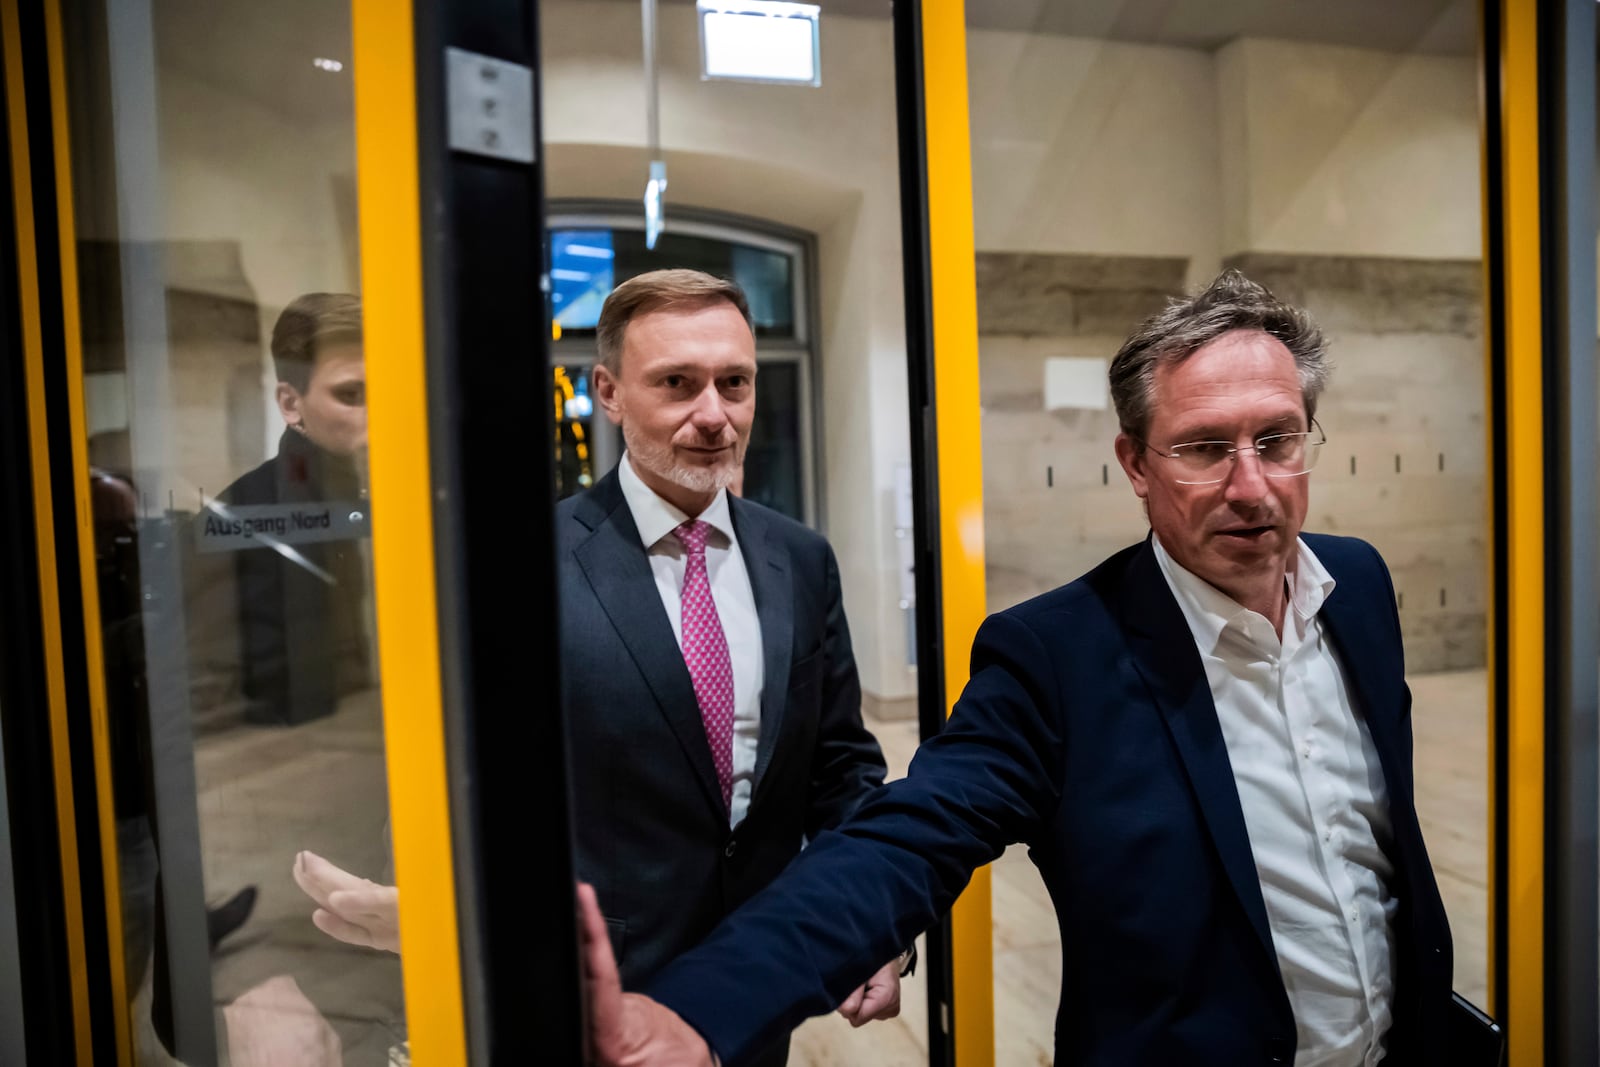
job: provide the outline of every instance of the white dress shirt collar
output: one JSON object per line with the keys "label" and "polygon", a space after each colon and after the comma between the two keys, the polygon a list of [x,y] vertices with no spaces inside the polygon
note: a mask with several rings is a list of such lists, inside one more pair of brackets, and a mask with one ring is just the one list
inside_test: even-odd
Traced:
{"label": "white dress shirt collar", "polygon": [[[1260,616],[1177,563],[1163,546],[1159,537],[1151,534],[1158,563],[1181,608],[1198,645],[1203,652],[1214,653],[1223,633],[1231,624],[1244,622],[1243,616]],[[1286,572],[1285,579],[1290,608],[1303,620],[1313,619],[1335,588],[1336,582],[1305,542],[1297,537],[1297,551],[1292,569]]]}
{"label": "white dress shirt collar", "polygon": [[648,549],[670,534],[681,524],[695,517],[706,522],[731,545],[736,543],[727,491],[721,489],[700,515],[691,517],[659,495],[642,480],[632,466],[629,457],[625,452],[619,464],[619,482],[644,546]]}

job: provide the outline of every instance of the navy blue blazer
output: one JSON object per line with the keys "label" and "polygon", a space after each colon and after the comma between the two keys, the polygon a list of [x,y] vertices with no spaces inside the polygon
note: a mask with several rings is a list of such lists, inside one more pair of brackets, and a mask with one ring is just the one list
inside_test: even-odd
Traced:
{"label": "navy blue blazer", "polygon": [[[828,1012],[879,964],[948,909],[976,869],[1016,842],[1027,842],[1056,908],[1062,939],[1062,988],[1056,1026],[1056,1063],[1104,1066],[1288,1064],[1295,1058],[1296,1028],[1278,967],[1237,789],[1199,652],[1148,541],[1118,553],[1081,579],[986,619],[973,646],[970,679],[942,733],[921,746],[906,778],[879,789],[838,830],[821,835],[776,882],[730,917],[703,945],[664,969],[646,991],[694,1025],[730,1066],[809,1016]],[[1388,1063],[1435,1062],[1451,999],[1451,937],[1414,809],[1410,704],[1392,583],[1376,550],[1355,538],[1304,536],[1338,583],[1320,614],[1377,749],[1391,801],[1393,892],[1398,901],[1394,1018]]]}

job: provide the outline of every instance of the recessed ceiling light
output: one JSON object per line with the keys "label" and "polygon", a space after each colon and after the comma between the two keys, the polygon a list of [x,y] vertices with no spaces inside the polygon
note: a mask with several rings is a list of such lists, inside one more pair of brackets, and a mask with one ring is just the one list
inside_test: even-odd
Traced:
{"label": "recessed ceiling light", "polygon": [[697,7],[701,25],[702,78],[820,85],[819,5],[781,0],[698,0]]}
{"label": "recessed ceiling light", "polygon": [[322,57],[315,57],[312,61],[313,65],[318,69],[328,72],[340,72],[343,68],[343,63],[339,60]]}

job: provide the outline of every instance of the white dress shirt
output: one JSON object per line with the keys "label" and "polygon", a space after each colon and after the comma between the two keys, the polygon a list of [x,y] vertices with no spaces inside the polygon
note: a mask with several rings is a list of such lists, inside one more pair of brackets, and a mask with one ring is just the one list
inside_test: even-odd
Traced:
{"label": "white dress shirt", "polygon": [[[734,531],[727,495],[724,489],[698,517],[713,527],[706,548],[707,571],[713,598],[728,646],[733,676],[735,709],[732,749],[732,780],[729,827],[738,826],[748,811],[759,742],[761,693],[765,678],[760,622],[750,579]],[[681,595],[688,555],[673,530],[692,518],[651,490],[633,469],[626,453],[619,464],[620,485],[647,553],[658,591],[681,651],[682,646]]]}
{"label": "white dress shirt", "polygon": [[1343,670],[1317,615],[1336,583],[1303,540],[1286,582],[1288,597],[1281,641],[1269,619],[1244,607],[1177,564],[1155,538],[1156,557],[1193,634],[1204,665],[1238,791],[1280,969],[1297,1025],[1296,1067],[1371,1067],[1384,1057],[1384,1039],[1392,1020],[1395,898],[1390,895],[1392,835],[1384,777],[1369,730],[1353,705]]}

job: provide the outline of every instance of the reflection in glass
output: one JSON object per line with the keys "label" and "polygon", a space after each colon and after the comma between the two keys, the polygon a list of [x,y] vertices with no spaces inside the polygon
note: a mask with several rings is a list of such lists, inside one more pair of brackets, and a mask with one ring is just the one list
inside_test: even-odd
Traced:
{"label": "reflection in glass", "polygon": [[370,595],[365,554],[370,528],[366,465],[365,375],[360,300],[348,294],[307,294],[286,307],[273,330],[271,348],[278,379],[274,397],[285,424],[275,455],[203,504],[191,527],[197,559],[187,620],[192,635],[191,672],[199,690],[194,705],[214,710],[237,698],[245,722],[291,725],[332,714],[341,698],[374,684],[369,652]]}
{"label": "reflection in glass", "polygon": [[397,955],[342,945],[312,921],[317,906],[294,880],[311,852],[363,877],[392,882],[370,562],[373,505],[367,485],[365,375],[347,5],[311,5],[286,22],[274,8],[225,0],[211,4],[65,5],[73,153],[73,198],[87,427],[121,904],[121,941],[136,1063],[198,1067],[238,1059],[258,1039],[299,1041],[300,1062],[386,1065],[407,1040]]}

